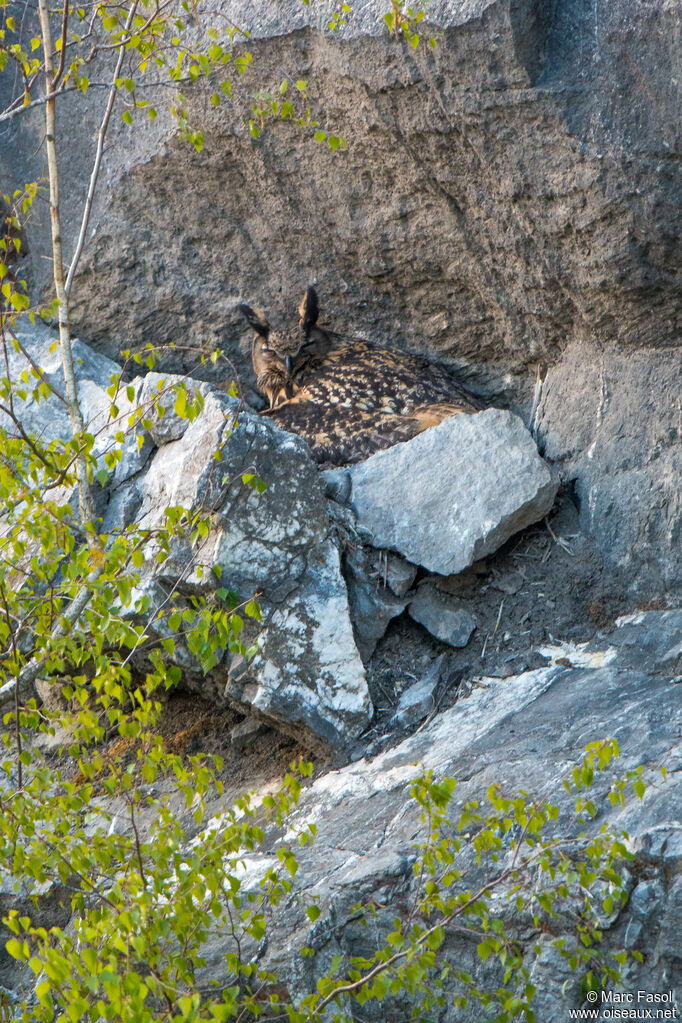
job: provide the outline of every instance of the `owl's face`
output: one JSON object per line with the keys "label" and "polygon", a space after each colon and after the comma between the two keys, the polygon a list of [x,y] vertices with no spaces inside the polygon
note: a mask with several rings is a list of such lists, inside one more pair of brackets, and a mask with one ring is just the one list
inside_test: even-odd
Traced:
{"label": "owl's face", "polygon": [[314,330],[318,312],[317,295],[312,287],[307,289],[299,309],[300,321],[295,328],[273,329],[262,312],[241,303],[237,308],[255,331],[252,347],[252,360],[258,390],[268,398],[270,408],[293,396],[296,390],[296,376],[318,351],[321,341],[321,332]]}

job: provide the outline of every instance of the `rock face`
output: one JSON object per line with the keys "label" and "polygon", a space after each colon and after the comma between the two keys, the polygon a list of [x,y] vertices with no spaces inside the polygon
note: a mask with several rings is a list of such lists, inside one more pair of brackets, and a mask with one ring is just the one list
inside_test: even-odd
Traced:
{"label": "rock face", "polygon": [[[316,279],[332,329],[423,353],[453,365],[483,396],[529,415],[537,379],[534,434],[579,507],[581,526],[597,539],[618,597],[680,599],[680,564],[682,221],[682,16],[675,0],[437,0],[427,6],[438,45],[415,50],[386,32],[383,0],[357,3],[339,39],[325,28],[336,2],[214,0],[220,15],[251,29],[252,71],[235,88],[234,105],[213,107],[205,90],[188,96],[187,114],[206,139],[200,159],[180,141],[162,102],[155,122],[126,127],[115,115],[81,267],[71,292],[76,328],[102,355],[79,349],[92,417],[108,405],[104,394],[119,348],[167,342],[226,349],[249,387],[249,336],[233,306],[242,299],[266,305],[274,321],[295,306],[305,285]],[[276,927],[264,961],[278,968],[293,994],[309,991],[334,954],[366,953],[366,938],[351,908],[360,897],[380,908],[375,927],[384,933],[409,889],[418,810],[405,807],[408,783],[421,768],[460,777],[458,798],[483,800],[491,782],[551,796],[588,741],[615,734],[623,751],[618,774],[644,763],[650,786],[642,803],[606,809],[600,818],[630,831],[637,854],[629,904],[605,931],[611,946],[640,949],[645,960],[627,980],[633,989],[680,990],[682,772],[678,771],[681,612],[638,612],[586,648],[558,643],[544,650],[551,664],[503,679],[481,679],[468,695],[391,751],[319,778],[302,797],[299,819],[319,824],[317,846],[300,852],[302,886],[320,896],[321,917],[312,931],[301,904],[292,900]],[[142,516],[152,524],[174,497],[212,510],[213,525],[201,565],[217,564],[242,587],[262,588],[266,625],[252,666],[224,662],[205,680],[187,653],[183,665],[189,683],[219,699],[231,699],[297,733],[341,745],[360,732],[372,713],[322,494],[303,446],[245,413],[232,437],[234,457],[212,475],[205,460],[234,419],[234,403],[205,387],[206,413],[191,427],[169,416],[156,420],[139,451],[133,437],[100,501],[107,529]],[[73,253],[105,92],[64,96],[59,113],[65,258]],[[247,127],[255,89],[278,87],[283,72],[309,81],[312,116],[349,143],[335,154],[284,122],[270,123],[256,142]],[[411,569],[394,585],[367,587],[375,556],[362,550],[347,568],[360,645],[367,657],[385,619],[410,601]],[[43,109],[1,124],[0,181],[8,193],[42,174]],[[560,1020],[579,1002],[579,990],[548,936],[527,931],[519,940],[542,949],[533,969],[537,1019]],[[38,203],[26,228],[28,254],[18,266],[39,295],[49,284],[49,213]],[[152,592],[182,577],[190,594],[208,585],[180,544],[161,574],[151,564],[143,582]],[[58,403],[26,407],[31,428],[69,435]],[[261,504],[250,490],[221,482],[255,462],[270,484]],[[413,724],[431,709],[433,677],[405,700],[403,722]],[[477,970],[475,946],[452,933],[447,946],[460,969]],[[480,1023],[476,1008],[459,1013],[448,1002],[442,1023]],[[148,400],[159,381],[151,375],[133,384],[136,399]],[[63,910],[49,899],[37,919],[48,928]],[[206,980],[224,969],[224,948],[214,947]],[[10,100],[14,76],[0,73],[0,109]],[[346,501],[350,478],[342,473],[329,485]],[[291,952],[304,944],[319,953],[301,965]],[[670,767],[666,785],[655,776],[658,763]],[[195,365],[178,355],[176,370]],[[443,553],[429,540],[429,559]],[[406,494],[396,483],[398,510]]]}
{"label": "rock face", "polygon": [[[481,390],[503,390],[512,404],[528,407],[539,362],[568,400],[544,402],[542,429],[584,502],[584,518],[635,593],[655,595],[660,582],[674,590],[672,524],[656,522],[661,500],[674,507],[672,486],[656,480],[648,438],[628,426],[629,470],[621,465],[617,401],[599,423],[599,440],[589,460],[595,402],[582,403],[570,366],[578,366],[590,391],[602,357],[613,389],[614,367],[631,357],[640,377],[656,380],[657,392],[627,398],[634,417],[646,416],[679,371],[682,207],[681,38],[679,5],[661,0],[440,0],[427,5],[437,46],[413,48],[389,35],[382,19],[387,4],[380,0],[355,5],[339,38],[326,30],[333,2],[270,4],[220,0],[220,14],[250,29],[254,65],[230,106],[211,107],[206,93],[188,94],[188,115],[205,137],[201,158],[174,137],[174,124],[159,101],[156,121],[128,128],[115,116],[82,267],[72,293],[79,331],[113,357],[132,344],[168,341],[225,346],[248,379],[248,338],[233,307],[239,299],[266,304],[274,319],[295,307],[302,289],[316,277],[334,329],[413,349],[467,367]],[[59,141],[70,172],[61,185],[66,256],[73,250],[104,95],[95,91],[62,100]],[[255,143],[247,128],[254,89],[278,86],[283,70],[308,80],[313,114],[325,129],[343,134],[349,147],[336,153],[311,141],[288,123],[272,123]],[[42,108],[3,126],[0,176],[9,191],[41,175]],[[26,229],[30,253],[22,266],[39,290],[49,278],[47,210],[39,206]],[[661,465],[673,466],[679,420],[662,429],[658,439]],[[0,75],[0,92],[11,92],[13,76]],[[612,394],[630,394],[624,375]],[[673,406],[659,401],[663,422]]]}
{"label": "rock face", "polygon": [[[245,703],[293,731],[302,729],[336,746],[365,729],[372,711],[360,658],[354,644],[345,585],[340,572],[339,554],[329,538],[329,521],[323,491],[305,444],[296,437],[281,433],[266,420],[237,409],[235,401],[223,394],[209,393],[202,414],[184,430],[182,437],[159,448],[139,486],[142,502],[137,519],[144,528],[162,524],[165,507],[179,505],[212,513],[213,527],[198,552],[178,544],[160,570],[151,559],[148,585],[166,587],[179,577],[186,586],[203,593],[216,588],[213,566],[220,566],[222,583],[241,595],[260,593],[266,627],[257,636],[259,652],[250,664],[233,663],[226,683],[222,672],[196,682],[201,692]],[[240,477],[249,470],[267,480],[267,489],[261,496],[241,483]],[[216,462],[212,453],[220,446],[223,460]]]}
{"label": "rock face", "polygon": [[412,562],[443,575],[456,574],[499,547],[514,533],[543,517],[550,509],[559,486],[538,454],[535,444],[518,417],[500,409],[489,409],[474,416],[459,414],[424,432],[407,444],[397,445],[349,469],[352,488],[349,500],[361,526],[372,532],[374,546],[396,550]]}
{"label": "rock face", "polygon": [[682,592],[682,403],[682,361],[680,349],[661,349],[653,356],[644,351],[616,351],[588,354],[583,347],[572,345],[546,375],[538,417],[538,440],[546,457],[559,466],[564,478],[574,480],[574,492],[580,504],[581,527],[595,535],[616,583],[638,595]]}

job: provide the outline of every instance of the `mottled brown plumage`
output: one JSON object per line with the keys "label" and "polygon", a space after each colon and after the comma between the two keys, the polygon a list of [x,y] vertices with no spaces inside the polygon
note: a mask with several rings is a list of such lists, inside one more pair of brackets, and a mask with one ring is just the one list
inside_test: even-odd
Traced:
{"label": "mottled brown plumage", "polygon": [[259,390],[269,399],[270,407],[264,412],[283,429],[303,436],[318,462],[337,465],[356,462],[381,449],[406,440],[460,412],[474,413],[483,405],[460,387],[448,370],[410,353],[380,348],[367,341],[345,338],[317,327],[318,302],[315,290],[309,287],[299,308],[300,320],[298,328],[274,331],[262,314],[245,305],[238,307],[256,332],[251,353]]}

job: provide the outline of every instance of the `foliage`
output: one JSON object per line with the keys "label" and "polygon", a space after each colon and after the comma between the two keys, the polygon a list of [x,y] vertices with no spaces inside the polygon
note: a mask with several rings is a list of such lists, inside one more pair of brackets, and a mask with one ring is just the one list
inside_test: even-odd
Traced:
{"label": "foliage", "polygon": [[[412,5],[408,5],[404,0],[392,0],[391,9],[384,16],[384,20],[391,33],[397,37],[402,36],[415,51],[422,40],[419,30],[422,26],[426,16],[425,3],[420,0],[416,0]],[[432,50],[436,48],[436,37],[430,36],[427,41]]]}
{"label": "foliage", "polygon": [[[570,840],[555,833],[559,810],[555,803],[531,800],[525,792],[510,799],[494,785],[487,793],[487,807],[471,801],[449,819],[456,781],[427,775],[412,782],[411,795],[420,807],[425,837],[415,848],[412,891],[406,912],[396,917],[383,945],[370,958],[335,956],[313,992],[296,1005],[289,1003],[277,978],[259,963],[268,941],[268,922],[284,894],[290,893],[298,868],[290,842],[276,842],[276,858],[249,855],[263,849],[264,831],[258,813],[287,822],[301,792],[298,777],[289,774],[281,791],[258,808],[246,797],[208,821],[205,812],[212,788],[220,790],[216,758],[171,756],[145,727],[149,710],[141,701],[129,717],[135,737],[135,756],[85,751],[82,710],[77,776],[40,767],[34,750],[27,754],[23,787],[2,800],[0,862],[36,894],[57,890],[75,915],[72,928],[34,926],[29,917],[11,913],[6,922],[13,934],[7,950],[36,974],[36,1004],[26,1008],[23,1019],[179,1021],[278,1018],[300,1023],[328,1020],[351,1023],[356,1008],[376,1000],[392,1018],[408,1004],[412,1020],[435,1019],[447,998],[459,1009],[476,1000],[487,1020],[534,1019],[531,968],[540,946],[524,951],[516,935],[522,928],[541,936],[562,916],[553,943],[582,978],[584,990],[618,982],[627,953],[602,947],[604,922],[627,901],[628,838],[603,826],[586,830],[596,808],[587,797],[596,775],[619,753],[615,741],[593,743],[567,783],[585,831]],[[463,970],[446,945],[458,932],[475,939],[486,981]],[[209,938],[224,949],[224,968],[208,989],[200,977]],[[189,836],[164,782],[171,779],[199,829]],[[34,708],[22,713],[22,727],[48,728],[45,712]],[[314,840],[315,827],[303,825],[295,835],[302,846]],[[378,910],[372,903],[354,909],[368,921]],[[314,901],[306,911],[313,924],[321,912]],[[624,778],[610,790],[623,799]],[[641,771],[628,775],[639,792]],[[309,774],[312,765],[297,765],[300,773]]]}
{"label": "foliage", "polygon": [[[262,840],[262,830],[246,797],[191,842],[180,819],[179,797],[199,829],[204,822],[207,794],[221,791],[219,757],[201,756],[184,759],[167,751],[157,732],[163,691],[177,684],[176,643],[181,641],[207,672],[228,649],[250,657],[240,637],[244,615],[259,620],[262,612],[254,599],[241,602],[225,588],[218,586],[212,599],[196,596],[184,604],[174,595],[155,605],[148,582],[179,539],[199,552],[211,520],[200,510],[167,507],[163,526],[104,534],[97,521],[82,523],[77,514],[75,464],[78,454],[86,459],[90,486],[103,483],[118,464],[128,433],[149,428],[167,400],[182,418],[193,419],[201,411],[201,398],[182,387],[160,389],[153,408],[141,406],[122,416],[121,375],[115,376],[110,387],[112,444],[96,458],[96,435],[85,433],[66,443],[0,431],[0,494],[4,508],[0,538],[0,693],[15,706],[4,717],[0,823],[0,864],[37,898],[42,891],[56,891],[76,916],[73,932],[33,926],[29,917],[11,914],[6,923],[14,934],[6,948],[36,971],[38,1004],[26,1010],[26,1018],[51,1020],[59,1006],[67,1018],[135,1019],[168,1018],[157,1005],[190,1020],[201,999],[191,985],[209,926],[228,929],[237,946],[230,963],[233,976],[211,1018],[223,1019],[243,980],[260,975],[240,953],[244,942],[261,934],[263,910],[287,891],[296,865],[289,851],[280,850],[281,869],[267,871],[256,892],[240,895],[239,864],[242,854]],[[19,386],[7,376],[0,384],[10,417],[20,426],[22,401],[56,400],[41,371],[30,364]],[[56,766],[37,739],[62,729],[67,754]],[[26,683],[37,677],[60,694],[57,710],[37,702]],[[279,814],[295,803],[300,785],[292,774],[272,809]],[[150,971],[140,980],[133,967],[138,957]],[[258,487],[262,481],[247,473],[244,482]]]}
{"label": "foliage", "polygon": [[[173,99],[169,106],[177,125],[178,135],[201,152],[204,144],[203,133],[193,125],[188,110],[188,89],[200,82],[208,84],[210,102],[214,107],[233,97],[235,85],[248,73],[254,57],[248,46],[249,33],[197,0],[131,0],[126,4],[86,0],[81,5],[66,5],[54,12],[59,32],[54,46],[57,65],[51,85],[54,96],[100,89],[112,89],[122,110],[121,118],[129,127],[141,115],[155,121],[164,92],[172,89]],[[39,57],[45,42],[37,32],[28,39],[11,11],[10,0],[0,0],[0,72],[13,69],[18,73],[21,90],[0,117],[3,121],[45,101],[35,95],[45,66]],[[289,77],[285,75],[271,92],[259,88],[255,95],[250,123],[251,135],[258,137],[267,119],[291,120],[301,129],[314,130],[317,141],[327,140],[333,150],[346,143],[339,135],[321,129],[312,112],[306,80],[297,80],[288,97]],[[108,81],[97,59],[105,50],[113,50],[119,57],[113,82]]]}

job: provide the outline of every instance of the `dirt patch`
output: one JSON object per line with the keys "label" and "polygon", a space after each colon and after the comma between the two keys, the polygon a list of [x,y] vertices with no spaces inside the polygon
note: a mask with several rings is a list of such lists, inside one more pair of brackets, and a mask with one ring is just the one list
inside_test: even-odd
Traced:
{"label": "dirt patch", "polygon": [[246,791],[266,786],[282,778],[292,762],[302,759],[310,759],[309,752],[289,737],[274,729],[270,729],[253,739],[249,750],[235,750],[231,742],[231,729],[244,718],[237,712],[229,708],[222,708],[193,694],[182,692],[171,692],[166,697],[158,730],[168,751],[184,757],[201,753],[221,756],[223,763],[219,776],[223,782],[228,800]]}

